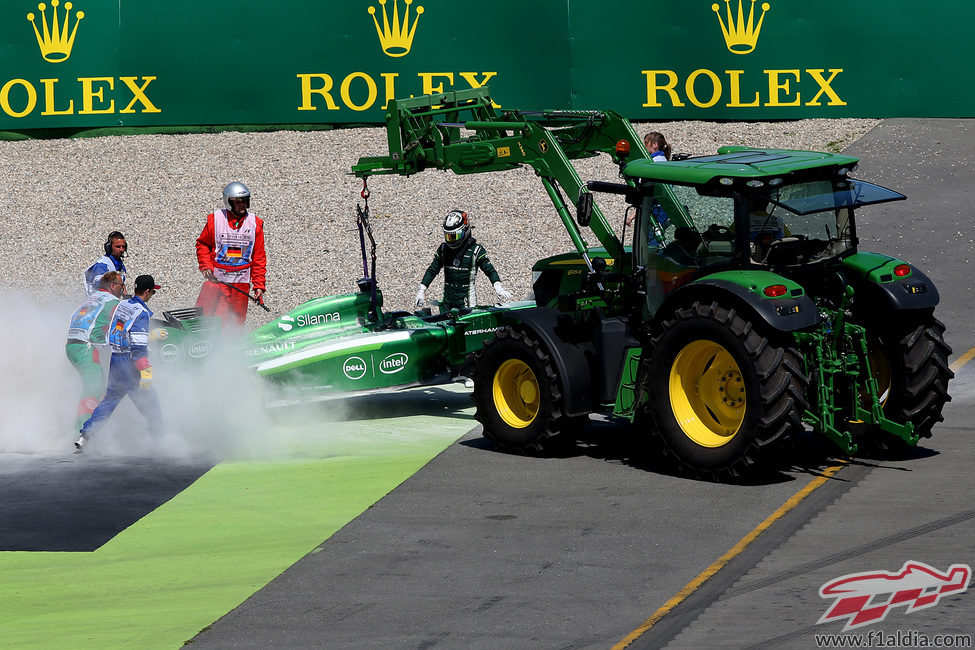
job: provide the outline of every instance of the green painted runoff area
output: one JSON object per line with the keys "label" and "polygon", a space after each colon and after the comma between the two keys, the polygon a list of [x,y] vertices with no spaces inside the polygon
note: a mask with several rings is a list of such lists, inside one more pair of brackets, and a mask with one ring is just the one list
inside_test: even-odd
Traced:
{"label": "green painted runoff area", "polygon": [[177,648],[248,598],[425,465],[474,426],[465,393],[461,407],[404,418],[382,418],[280,427],[267,433],[280,436],[290,446],[288,454],[270,460],[220,463],[167,503],[138,521],[99,549],[89,553],[0,552],[0,643],[3,647],[116,648]]}

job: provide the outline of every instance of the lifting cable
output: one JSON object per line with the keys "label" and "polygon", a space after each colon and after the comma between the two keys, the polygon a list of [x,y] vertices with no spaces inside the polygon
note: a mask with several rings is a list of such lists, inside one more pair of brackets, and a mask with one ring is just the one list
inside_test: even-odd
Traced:
{"label": "lifting cable", "polygon": [[[360,193],[365,205],[364,210],[357,202],[356,206],[357,220],[363,268],[363,280],[369,281],[370,301],[370,315],[374,320],[377,316],[377,297],[376,264],[377,257],[376,252],[377,247],[369,221],[369,210],[368,201],[370,194],[367,184],[367,178],[363,176],[363,187]],[[367,236],[371,246],[371,271],[370,271],[365,242]]]}

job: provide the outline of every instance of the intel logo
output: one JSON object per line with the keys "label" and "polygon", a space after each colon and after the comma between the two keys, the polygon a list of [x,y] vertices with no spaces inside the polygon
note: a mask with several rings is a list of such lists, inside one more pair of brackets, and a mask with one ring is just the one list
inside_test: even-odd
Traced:
{"label": "intel logo", "polygon": [[386,357],[380,364],[380,371],[385,374],[394,374],[404,369],[409,359],[405,353],[395,353]]}
{"label": "intel logo", "polygon": [[208,355],[211,349],[211,343],[208,341],[199,341],[191,346],[188,352],[189,356],[193,358],[200,358]]}

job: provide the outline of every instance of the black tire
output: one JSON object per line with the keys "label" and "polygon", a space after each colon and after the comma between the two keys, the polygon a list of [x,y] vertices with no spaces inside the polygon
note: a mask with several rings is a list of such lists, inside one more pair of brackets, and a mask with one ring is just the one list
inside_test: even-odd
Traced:
{"label": "black tire", "polygon": [[808,380],[802,371],[802,359],[795,348],[775,341],[774,331],[766,332],[767,326],[719,305],[696,302],[674,312],[672,318],[665,320],[651,342],[649,363],[643,379],[646,401],[637,413],[637,426],[653,437],[663,453],[675,463],[680,471],[711,480],[723,480],[740,476],[756,465],[774,463],[773,452],[803,428],[801,418],[807,406],[805,395]]}
{"label": "black tire", "polygon": [[476,407],[475,417],[483,426],[483,435],[504,450],[527,454],[540,454],[547,448],[553,447],[557,437],[571,421],[562,413],[562,393],[561,382],[549,352],[529,330],[506,327],[498,330],[494,338],[488,341],[476,357],[473,396]]}
{"label": "black tire", "polygon": [[[944,419],[942,413],[944,405],[951,400],[948,390],[948,382],[955,376],[949,367],[948,358],[952,351],[944,340],[945,326],[932,315],[912,319],[899,315],[892,315],[881,323],[877,323],[867,330],[871,335],[869,347],[872,374],[877,380],[879,394],[885,417],[899,423],[912,422],[915,434],[922,438],[930,437],[933,427]],[[908,447],[904,441],[882,430],[872,428],[865,431],[864,441],[868,446],[883,450],[899,450]]]}

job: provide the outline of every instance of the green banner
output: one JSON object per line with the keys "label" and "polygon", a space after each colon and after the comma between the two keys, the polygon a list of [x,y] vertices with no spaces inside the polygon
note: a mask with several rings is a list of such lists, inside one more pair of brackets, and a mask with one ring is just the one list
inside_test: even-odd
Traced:
{"label": "green banner", "polygon": [[460,3],[443,0],[348,0],[341,2],[222,0],[151,3],[116,0],[5,0],[0,17],[0,130],[112,127],[277,124],[381,123],[387,99],[489,84],[497,101],[516,108],[612,108],[633,119],[793,119],[809,117],[970,116],[975,112],[975,91],[961,79],[971,7],[925,7],[899,2],[821,3],[739,0],[676,0],[638,3],[608,0]]}
{"label": "green banner", "polygon": [[[634,119],[794,119],[814,117],[963,117],[975,115],[975,89],[964,83],[966,30],[975,14],[972,5],[956,3],[923,6],[916,3],[867,1],[854,3],[829,0],[813,3],[743,0],[675,0],[639,4],[617,0],[571,3],[569,32],[572,36],[573,105],[613,108]],[[608,19],[622,14],[632,17],[624,21]]]}

